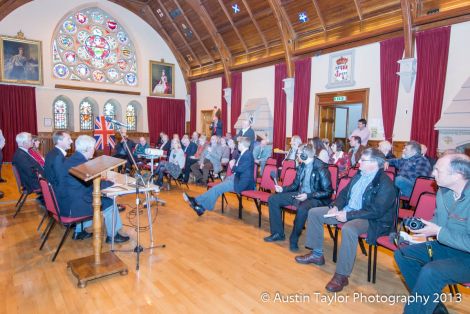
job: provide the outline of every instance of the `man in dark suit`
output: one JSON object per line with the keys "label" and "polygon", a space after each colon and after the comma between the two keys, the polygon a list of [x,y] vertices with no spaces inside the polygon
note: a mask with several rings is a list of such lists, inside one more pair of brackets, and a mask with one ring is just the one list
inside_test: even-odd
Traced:
{"label": "man in dark suit", "polygon": [[30,133],[25,132],[21,132],[16,136],[16,140],[18,147],[14,154],[12,162],[18,171],[23,186],[27,191],[29,193],[40,190],[37,173],[44,177],[44,171],[40,164],[28,153],[28,149],[32,146],[32,137]]}
{"label": "man in dark suit", "polygon": [[159,147],[158,145],[157,148],[162,150],[166,152],[165,153],[169,155],[171,146],[171,141],[169,139],[168,135],[165,133],[163,133],[161,137],[162,138],[162,142]]}
{"label": "man in dark suit", "polygon": [[[63,163],[62,171],[60,173],[59,184],[60,196],[58,199],[62,216],[69,217],[78,217],[82,216],[93,215],[93,208],[92,204],[93,200],[93,181],[85,182],[77,178],[69,173],[69,169],[84,163],[93,157],[95,150],[95,139],[86,135],[80,135],[75,142],[75,153]],[[112,234],[112,225],[113,201],[109,198],[105,197],[101,197],[103,212],[107,233],[106,243],[111,243]],[[90,220],[77,226],[75,230],[74,239],[79,240],[88,238],[93,235],[83,230],[92,225],[92,221]],[[121,243],[128,241],[130,237],[121,235],[118,231],[122,226],[120,215],[116,213],[114,242]],[[114,184],[110,181],[101,181],[101,190]]]}
{"label": "man in dark suit", "polygon": [[242,129],[238,132],[237,136],[237,140],[238,142],[238,137],[247,137],[250,141],[251,143],[249,148],[250,152],[253,152],[255,140],[256,140],[254,131],[251,127],[251,123],[249,119],[242,121]]}
{"label": "man in dark suit", "polygon": [[209,127],[211,131],[211,135],[216,135],[220,137],[222,137],[223,129],[223,125],[221,120],[219,120],[219,118],[217,114],[215,116],[214,114],[213,120],[210,126]]}
{"label": "man in dark suit", "polygon": [[192,155],[193,157],[197,151],[198,147],[196,143],[190,141],[189,136],[185,135],[184,135],[181,141],[183,150],[185,155],[185,167],[183,170],[183,181],[186,182],[188,181],[190,170],[192,164],[198,160],[192,159],[191,160]]}
{"label": "man in dark suit", "polygon": [[184,198],[199,216],[203,214],[205,210],[213,210],[218,197],[224,193],[229,192],[233,192],[240,193],[246,190],[252,190],[255,188],[254,169],[254,159],[252,154],[249,150],[250,144],[250,139],[241,137],[238,140],[238,147],[241,153],[238,160],[230,160],[229,165],[232,169],[233,175],[226,177],[223,182],[213,187],[205,193],[195,198],[189,197],[186,193],[182,193]]}
{"label": "man in dark suit", "polygon": [[46,155],[45,160],[45,168],[44,166],[45,177],[49,183],[53,186],[55,192],[57,193],[58,190],[57,187],[59,184],[59,175],[63,166],[67,152],[71,147],[72,141],[70,136],[67,132],[61,131],[54,132],[52,137],[55,147]]}
{"label": "man in dark suit", "polygon": [[[121,132],[121,137],[122,135],[121,141],[116,145],[115,149],[116,153],[112,156],[114,157],[127,160],[126,167],[126,172],[130,171],[131,165],[130,157],[126,150],[124,143],[127,143],[130,152],[132,153],[134,149],[135,145],[135,144],[132,140],[127,137],[127,132],[124,128]],[[121,166],[117,169],[121,170]]]}

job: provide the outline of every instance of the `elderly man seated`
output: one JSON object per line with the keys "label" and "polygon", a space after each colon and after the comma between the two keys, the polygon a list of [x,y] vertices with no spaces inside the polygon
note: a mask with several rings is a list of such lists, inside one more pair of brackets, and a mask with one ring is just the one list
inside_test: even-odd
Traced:
{"label": "elderly man seated", "polygon": [[253,150],[253,154],[255,161],[255,163],[259,165],[260,167],[260,174],[262,174],[268,158],[272,157],[272,152],[273,150],[272,145],[269,145],[267,140],[266,139],[262,139],[259,144],[255,146]]}
{"label": "elderly man seated", "polygon": [[222,169],[221,160],[223,151],[221,146],[219,143],[219,138],[213,134],[210,141],[210,145],[205,148],[200,157],[197,163],[193,164],[191,167],[191,173],[194,175],[196,183],[206,186],[209,175],[209,171],[212,170],[216,173],[219,173]]}
{"label": "elderly man seated", "polygon": [[404,147],[402,158],[398,158],[390,159],[385,165],[385,171],[389,165],[396,167],[398,170],[397,176],[395,179],[395,186],[400,189],[401,195],[408,197],[411,195],[416,178],[420,176],[429,176],[431,172],[431,166],[429,162],[421,153],[421,145],[415,141],[410,141]]}

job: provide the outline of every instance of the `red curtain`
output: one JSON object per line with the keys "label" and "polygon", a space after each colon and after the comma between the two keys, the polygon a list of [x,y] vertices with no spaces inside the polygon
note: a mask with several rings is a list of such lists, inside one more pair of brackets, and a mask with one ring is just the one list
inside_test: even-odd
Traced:
{"label": "red curtain", "polygon": [[[274,110],[273,133],[273,148],[279,148],[283,150],[285,149],[286,131],[286,96],[283,90],[283,79],[287,78],[287,72],[286,63],[280,64],[275,64],[275,71]],[[277,154],[276,153],[276,157],[280,163],[284,156]]]}
{"label": "red curtain", "polygon": [[436,157],[438,134],[434,129],[435,123],[440,119],[446,78],[450,35],[451,27],[444,27],[416,33],[417,59],[417,71],[416,82],[411,130],[411,139],[428,146],[428,155],[431,157]]}
{"label": "red curtain", "polygon": [[224,97],[224,89],[227,88],[227,84],[226,82],[225,75],[223,75],[222,78],[222,84],[221,103],[221,119],[223,128],[222,129],[222,133],[224,136],[227,132],[227,103]]}
{"label": "red curtain", "polygon": [[191,134],[190,135],[195,131],[196,131],[197,115],[197,87],[196,82],[191,82],[190,91],[190,130],[189,130]]}
{"label": "red curtain", "polygon": [[392,142],[392,138],[396,111],[399,86],[399,76],[396,74],[399,70],[398,60],[402,59],[404,48],[404,41],[403,37],[399,37],[383,41],[380,44],[380,65],[381,83],[382,117],[384,127],[385,139]]}
{"label": "red curtain", "polygon": [[185,132],[185,101],[180,99],[159,98],[151,97],[147,97],[148,123],[151,143],[156,143],[160,132],[164,132],[168,134],[171,140],[173,134],[176,133],[180,135],[180,138]]}
{"label": "red curtain", "polygon": [[11,161],[16,147],[16,143],[15,139],[17,134],[21,132],[28,132],[34,135],[37,135],[37,121],[36,106],[35,87],[20,86],[12,85],[0,85],[0,129],[2,129],[6,142],[6,144],[3,150],[4,161]]}
{"label": "red curtain", "polygon": [[295,61],[295,80],[294,93],[293,112],[292,135],[299,135],[304,143],[307,141],[308,124],[309,102],[310,98],[311,66],[311,58],[304,58],[306,59]]}
{"label": "red curtain", "polygon": [[234,126],[238,119],[241,113],[241,107],[242,85],[242,73],[238,72],[239,73],[232,73],[231,80],[232,80],[232,84],[231,89],[232,87],[231,104],[231,132],[233,135],[236,134],[236,130]]}

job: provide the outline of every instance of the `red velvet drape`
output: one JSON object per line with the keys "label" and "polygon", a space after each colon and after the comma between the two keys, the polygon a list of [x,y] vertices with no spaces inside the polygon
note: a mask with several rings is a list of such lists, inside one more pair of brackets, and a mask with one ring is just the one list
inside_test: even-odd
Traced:
{"label": "red velvet drape", "polygon": [[383,41],[380,44],[380,68],[381,82],[382,118],[384,127],[385,139],[391,142],[393,133],[399,87],[399,76],[396,74],[399,70],[398,60],[402,59],[404,48],[404,41],[403,37],[399,37]]}
{"label": "red velvet drape", "polygon": [[[274,109],[273,134],[273,148],[285,149],[286,131],[286,96],[283,90],[283,79],[287,78],[287,72],[286,63],[276,64],[275,69]],[[284,156],[277,154],[274,154],[280,163]]]}
{"label": "red velvet drape", "polygon": [[304,143],[307,141],[309,107],[311,74],[311,58],[304,58],[306,59],[299,60],[295,62],[295,80],[294,93],[293,112],[292,135],[299,135]]}
{"label": "red velvet drape", "polygon": [[190,135],[195,131],[196,131],[197,115],[197,87],[196,82],[191,82],[190,91],[190,130],[189,130],[191,134]]}
{"label": "red velvet drape", "polygon": [[37,121],[36,106],[35,87],[8,85],[0,85],[0,129],[2,129],[6,142],[6,144],[3,150],[4,161],[11,161],[16,147],[16,143],[15,138],[18,133],[23,132],[28,132],[34,135],[37,135]]}
{"label": "red velvet drape", "polygon": [[236,130],[234,126],[238,119],[241,113],[241,107],[242,85],[242,75],[241,71],[236,73],[232,73],[231,78],[232,83],[231,89],[232,87],[231,102],[231,132],[232,134],[236,134]]}
{"label": "red velvet drape", "polygon": [[227,103],[224,97],[224,89],[228,87],[227,86],[226,80],[224,74],[222,77],[222,81],[221,104],[221,118],[220,118],[222,122],[222,133],[225,137],[225,135],[227,132]]}
{"label": "red velvet drape", "polygon": [[158,98],[152,97],[147,97],[148,123],[151,143],[156,143],[160,132],[164,132],[168,134],[171,140],[173,134],[176,133],[180,135],[181,138],[185,131],[185,101],[181,99]]}
{"label": "red velvet drape", "polygon": [[411,139],[428,146],[428,155],[431,157],[436,157],[438,134],[434,129],[435,123],[440,119],[446,78],[450,35],[451,27],[444,27],[425,31],[416,34],[417,57],[417,71],[411,131]]}

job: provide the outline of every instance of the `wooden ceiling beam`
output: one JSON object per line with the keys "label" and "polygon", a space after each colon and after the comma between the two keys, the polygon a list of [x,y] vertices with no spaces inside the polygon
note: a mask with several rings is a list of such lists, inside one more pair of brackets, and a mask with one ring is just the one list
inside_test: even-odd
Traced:
{"label": "wooden ceiling beam", "polygon": [[325,21],[322,14],[317,0],[312,0],[316,12],[318,17],[319,17],[320,22],[324,32],[326,32],[327,28]]}
{"label": "wooden ceiling beam", "polygon": [[178,2],[178,0],[173,0],[173,2],[178,8],[181,11],[184,18],[186,22],[189,26],[192,31],[198,40],[200,44],[213,63],[215,62],[214,58],[205,45],[201,39],[196,29],[195,29],[182,8]]}
{"label": "wooden ceiling beam", "polygon": [[280,0],[268,0],[279,28],[282,42],[284,47],[286,64],[287,68],[287,76],[290,78],[294,76],[294,68],[292,58],[294,50],[294,33],[280,2]]}
{"label": "wooden ceiling beam", "polygon": [[360,21],[364,20],[363,19],[362,12],[362,10],[358,1],[360,0],[354,0],[356,10]]}
{"label": "wooden ceiling beam", "polygon": [[4,1],[3,4],[0,5],[0,21],[2,20],[9,14],[19,7],[31,1],[32,0],[6,0],[8,1]]}
{"label": "wooden ceiling beam", "polygon": [[268,51],[269,49],[269,47],[266,38],[263,33],[259,26],[259,25],[256,19],[253,15],[248,3],[247,2],[246,0],[242,0],[242,2],[246,9],[254,25],[258,32],[258,33],[262,40],[265,47],[265,50]]}
{"label": "wooden ceiling beam", "polygon": [[404,42],[405,46],[405,51],[404,58],[414,58],[414,47],[415,39],[413,27],[413,22],[411,12],[411,5],[410,0],[401,0],[402,15],[403,23]]}
{"label": "wooden ceiling beam", "polygon": [[218,0],[218,2],[228,20],[237,36],[239,39],[246,53],[248,53],[248,48],[245,41],[241,35],[237,27],[234,23],[231,17],[224,4],[221,0]]}
{"label": "wooden ceiling beam", "polygon": [[[186,36],[182,33],[178,26],[169,14],[168,10],[166,8],[162,3],[160,0],[157,0],[158,5],[160,6],[166,16],[171,22],[171,23],[176,30],[179,35],[182,39],[185,47],[189,50],[196,60],[199,66],[201,66],[201,62],[199,58],[195,52],[193,50],[190,44],[187,40]],[[150,7],[150,2],[149,5]]]}
{"label": "wooden ceiling beam", "polygon": [[195,12],[201,19],[205,27],[211,36],[219,52],[223,66],[224,70],[224,74],[226,79],[227,87],[231,87],[231,77],[230,68],[232,64],[232,56],[223,39],[219,32],[217,30],[206,9],[200,0],[187,0],[187,2]]}
{"label": "wooden ceiling beam", "polygon": [[190,72],[190,67],[186,60],[179,51],[168,33],[163,27],[159,19],[155,14],[152,9],[149,5],[145,5],[141,10],[142,13],[150,16],[155,23],[157,24],[157,28],[153,28],[161,35],[168,46],[173,53],[180,67],[181,68],[187,91],[188,94],[190,90],[190,84],[189,80]]}

